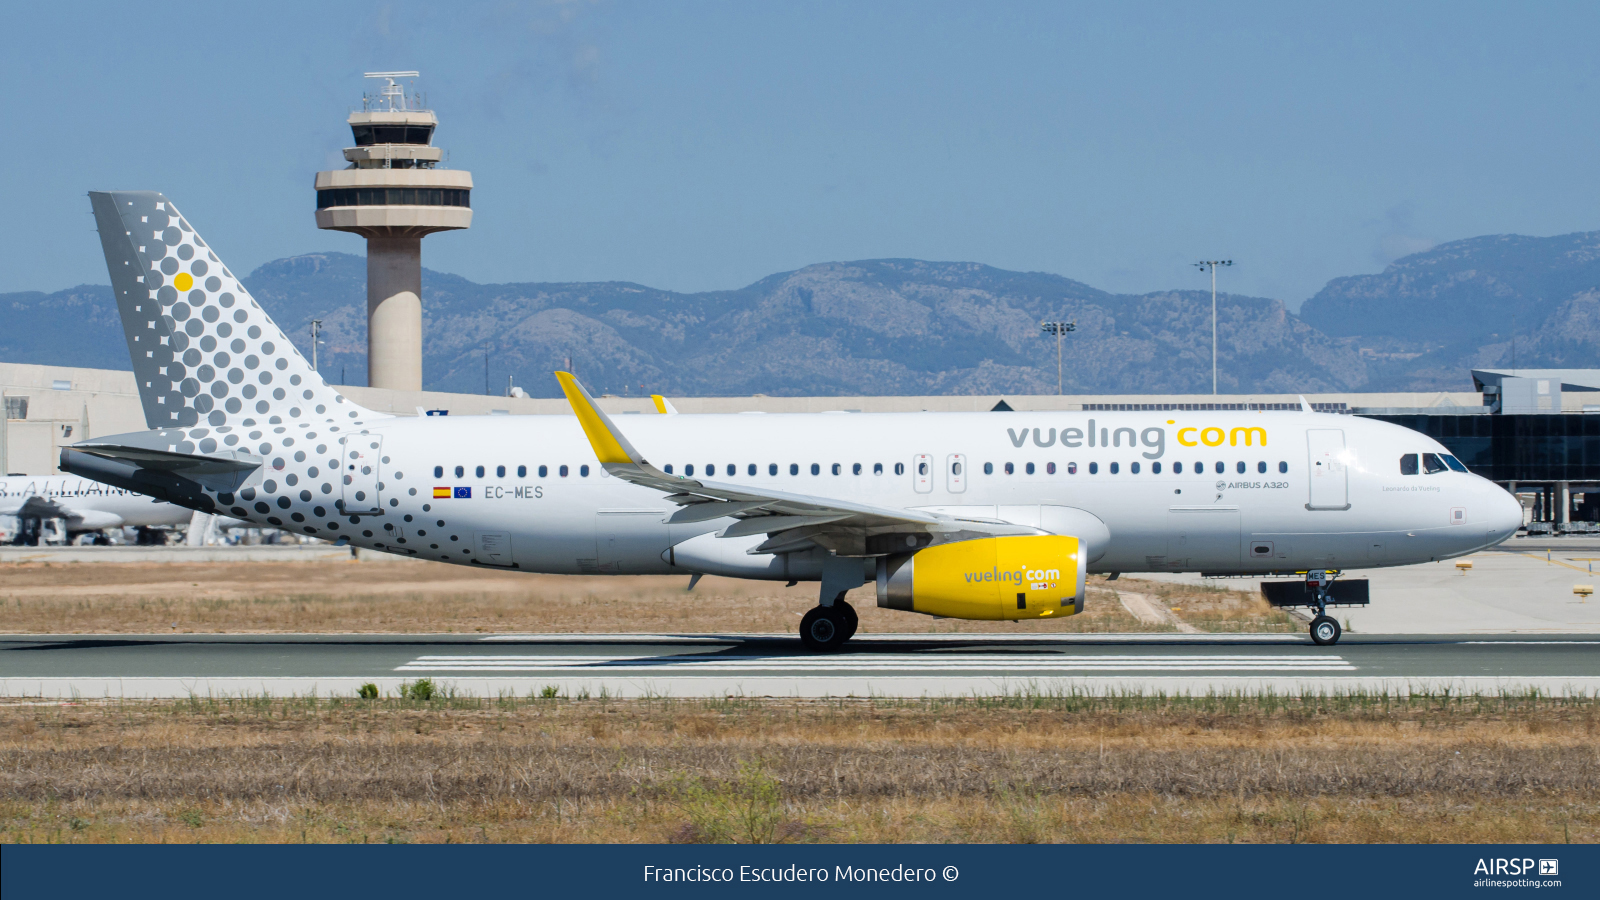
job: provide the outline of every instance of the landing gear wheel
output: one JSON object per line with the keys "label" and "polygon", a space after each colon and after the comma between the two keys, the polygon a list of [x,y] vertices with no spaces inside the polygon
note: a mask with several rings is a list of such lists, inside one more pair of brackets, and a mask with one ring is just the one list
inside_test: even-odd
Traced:
{"label": "landing gear wheel", "polygon": [[848,639],[847,619],[836,608],[818,606],[807,612],[803,618],[800,627],[800,636],[803,643],[809,650],[816,652],[837,652]]}
{"label": "landing gear wheel", "polygon": [[1342,630],[1337,620],[1325,615],[1319,615],[1311,622],[1309,632],[1314,643],[1320,646],[1328,646],[1336,644],[1341,636]]}
{"label": "landing gear wheel", "polygon": [[859,623],[858,615],[852,606],[843,600],[837,600],[833,605],[833,609],[843,616],[845,627],[844,640],[848,641],[856,633]]}

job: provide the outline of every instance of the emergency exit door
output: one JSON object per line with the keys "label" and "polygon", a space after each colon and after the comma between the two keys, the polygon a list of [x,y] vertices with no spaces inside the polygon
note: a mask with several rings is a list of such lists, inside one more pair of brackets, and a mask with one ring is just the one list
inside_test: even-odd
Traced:
{"label": "emergency exit door", "polygon": [[1307,431],[1309,465],[1309,495],[1307,510],[1346,510],[1350,508],[1348,497],[1348,468],[1345,457],[1345,437],[1342,429],[1311,429]]}

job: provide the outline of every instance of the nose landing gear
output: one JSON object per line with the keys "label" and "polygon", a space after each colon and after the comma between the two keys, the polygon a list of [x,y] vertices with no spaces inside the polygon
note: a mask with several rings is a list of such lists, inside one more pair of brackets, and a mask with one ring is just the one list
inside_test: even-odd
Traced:
{"label": "nose landing gear", "polygon": [[1318,615],[1310,624],[1310,635],[1314,643],[1320,646],[1329,646],[1337,643],[1342,633],[1341,627],[1336,619],[1325,615]]}
{"label": "nose landing gear", "polygon": [[1309,633],[1314,643],[1320,646],[1330,646],[1336,644],[1341,636],[1342,630],[1337,620],[1326,614],[1329,592],[1334,579],[1338,573],[1329,571],[1312,571],[1307,573],[1306,588],[1313,597],[1313,605],[1318,613],[1309,626]]}

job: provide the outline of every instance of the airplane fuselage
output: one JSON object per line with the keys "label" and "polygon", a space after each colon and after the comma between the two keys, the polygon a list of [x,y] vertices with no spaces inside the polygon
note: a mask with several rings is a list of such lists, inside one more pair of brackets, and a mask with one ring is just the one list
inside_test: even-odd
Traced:
{"label": "airplane fuselage", "polygon": [[[1402,474],[1402,455],[1448,452],[1429,438],[1406,429],[1357,417],[1294,413],[1064,413],[765,414],[619,417],[619,422],[650,463],[675,474],[773,490],[1049,528],[1051,509],[1083,510],[1103,523],[1111,538],[1090,568],[1099,572],[1193,571],[1247,573],[1402,565],[1457,556],[1497,543],[1520,526],[1521,506],[1494,483],[1461,471]],[[807,572],[740,558],[758,541],[726,539],[739,550],[707,563],[704,552],[680,560],[671,549],[728,526],[730,518],[672,526],[663,521],[676,507],[661,494],[606,475],[574,417],[487,417],[389,418],[368,423],[360,440],[376,439],[374,471],[347,484],[332,474],[337,442],[302,463],[279,456],[260,485],[218,504],[233,515],[387,551],[463,564],[506,565],[533,572],[643,574],[701,570],[766,578],[812,577]],[[334,501],[374,513],[341,517]]]}

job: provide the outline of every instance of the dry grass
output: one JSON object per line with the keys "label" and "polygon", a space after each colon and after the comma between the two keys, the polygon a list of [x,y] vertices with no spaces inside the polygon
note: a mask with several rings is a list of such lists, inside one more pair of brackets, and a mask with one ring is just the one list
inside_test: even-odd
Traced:
{"label": "dry grass", "polygon": [[1600,702],[1543,698],[1149,698],[1016,695],[1006,698],[932,701],[611,701],[438,699],[432,702],[246,699],[151,703],[6,705],[0,708],[0,841],[859,841],[1550,842],[1600,840]]}
{"label": "dry grass", "polygon": [[[534,575],[466,568],[433,562],[399,560],[387,562],[13,564],[0,566],[0,633],[309,632],[354,633],[528,632],[535,633],[585,632],[792,632],[816,599],[816,585],[749,582],[707,577],[689,594],[683,577],[606,577]],[[1144,626],[1122,609],[1102,578],[1095,578],[1084,614],[1064,619],[1015,623],[944,620],[876,608],[871,586],[853,591],[849,598],[860,614],[862,632],[988,632],[1017,633],[1171,631],[1170,626]],[[1289,619],[1248,594],[1124,579],[1109,586],[1158,595],[1186,618],[1199,609],[1203,628],[1222,630],[1295,630]]]}

